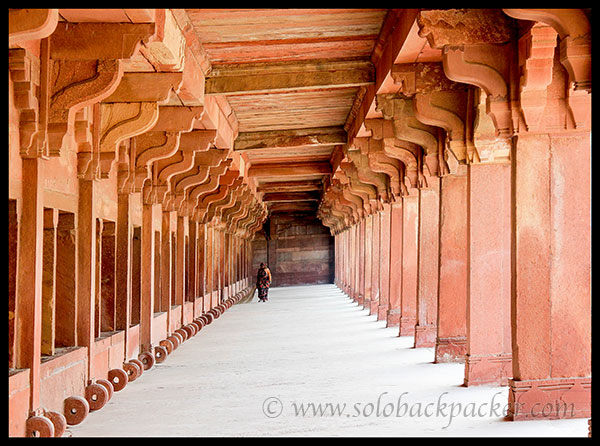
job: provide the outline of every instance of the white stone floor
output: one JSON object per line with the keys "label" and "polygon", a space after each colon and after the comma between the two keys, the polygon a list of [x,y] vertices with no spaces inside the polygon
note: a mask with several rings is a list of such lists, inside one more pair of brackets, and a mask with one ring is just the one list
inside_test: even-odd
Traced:
{"label": "white stone floor", "polygon": [[69,427],[64,436],[83,437],[159,436],[163,437],[222,436],[244,437],[279,436],[297,437],[316,436],[486,436],[587,437],[588,419],[510,422],[502,420],[508,392],[506,387],[461,387],[464,371],[462,364],[433,364],[434,349],[413,349],[413,337],[397,337],[397,328],[385,328],[385,322],[376,320],[333,285],[271,288],[268,302],[260,304],[255,296],[251,303],[235,305],[217,320],[181,346],[162,363],[155,366],[114,396],[103,409],[89,414],[81,425]]}

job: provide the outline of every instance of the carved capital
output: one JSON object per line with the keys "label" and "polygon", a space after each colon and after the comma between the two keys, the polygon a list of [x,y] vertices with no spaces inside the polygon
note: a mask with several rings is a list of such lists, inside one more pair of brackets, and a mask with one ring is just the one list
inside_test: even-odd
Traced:
{"label": "carved capital", "polygon": [[560,59],[569,74],[569,81],[573,83],[574,91],[585,90],[591,93],[591,25],[585,13],[580,9],[503,9],[504,13],[517,19],[541,22],[554,28],[560,36]]}
{"label": "carved capital", "polygon": [[23,49],[9,49],[9,70],[10,78],[13,82],[13,103],[19,114],[19,143],[21,156],[27,158],[44,157],[48,155],[46,140],[46,127],[44,123],[44,106],[40,107],[39,97],[40,91],[40,60]]}
{"label": "carved capital", "polygon": [[117,174],[117,191],[119,194],[132,193],[133,191],[132,187],[134,178],[134,175],[130,167],[130,157],[128,148],[126,144],[120,144],[118,151]]}
{"label": "carved capital", "polygon": [[521,69],[520,86],[520,104],[527,131],[539,130],[547,99],[547,88],[552,81],[552,76],[554,65],[554,56],[557,39],[557,32],[551,27],[537,22],[524,36],[519,39],[519,65]]}
{"label": "carved capital", "polygon": [[77,177],[82,180],[86,180],[91,181],[96,179],[98,175],[98,160],[92,152],[77,152]]}
{"label": "carved capital", "polygon": [[512,145],[511,138],[505,138],[497,135],[496,124],[488,112],[487,101],[485,92],[480,89],[476,90],[474,99],[475,105],[475,113],[473,135],[474,150],[471,152],[467,151],[468,163],[494,162],[509,162],[511,149]]}

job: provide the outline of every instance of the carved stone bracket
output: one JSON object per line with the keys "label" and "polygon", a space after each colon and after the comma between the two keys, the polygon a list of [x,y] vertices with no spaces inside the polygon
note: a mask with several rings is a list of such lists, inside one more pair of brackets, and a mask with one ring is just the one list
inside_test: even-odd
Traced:
{"label": "carved stone bracket", "polygon": [[442,63],[415,63],[394,65],[392,71],[392,76],[401,86],[399,93],[413,97],[414,112],[416,119],[425,124],[443,128],[446,133],[446,145],[442,159],[445,165],[449,163],[449,170],[453,172],[455,164],[466,162],[468,152],[473,152],[472,131],[474,114],[473,109],[473,88],[466,84],[452,81],[445,76]]}
{"label": "carved stone bracket", "polygon": [[19,43],[31,40],[42,39],[53,33],[59,21],[59,9],[17,9],[9,8],[8,14],[9,38],[9,48]]}
{"label": "carved stone bracket", "polygon": [[182,81],[182,72],[129,72],[124,74],[120,83],[113,93],[104,100],[104,102],[164,102],[168,100],[172,91],[177,91]]}
{"label": "carved stone bracket", "polygon": [[47,88],[44,84],[42,94],[48,97],[49,103],[48,129],[49,139],[49,153],[53,156],[58,156],[63,145],[65,135],[71,132],[75,113],[82,108],[99,102],[112,94],[118,86],[123,74],[123,70],[120,59],[126,59],[132,56],[143,40],[152,34],[155,27],[151,24],[78,23],[60,22],[55,31],[48,39],[50,72]]}
{"label": "carved stone bracket", "polygon": [[108,95],[115,89],[122,74],[121,66],[119,60],[109,60],[105,61],[54,61],[52,65],[48,123],[49,156],[60,156],[61,150],[64,144],[64,138],[71,130],[75,113],[83,107],[98,102],[104,97]]}
{"label": "carved stone bracket", "polygon": [[362,203],[363,213],[364,216],[369,215],[376,211],[376,204],[372,205],[372,203],[377,203],[376,202],[376,198],[370,196],[370,189],[367,191],[359,189],[361,188],[356,189],[353,185],[349,177],[341,167],[335,174],[334,179],[340,181],[340,184],[344,185],[344,190],[360,199]]}
{"label": "carved stone bracket", "polygon": [[243,183],[243,178],[241,177],[236,178],[231,186],[227,186],[220,199],[216,199],[209,204],[204,218],[204,222],[209,222],[215,219],[220,219],[224,225],[224,223],[221,218],[223,210],[233,206]]}
{"label": "carved stone bracket", "polygon": [[132,138],[132,145],[135,149],[134,154],[135,178],[133,187],[134,191],[139,192],[143,186],[144,183],[149,177],[151,163],[159,159],[167,158],[175,154],[179,148],[180,132],[148,131]]}
{"label": "carved stone bracket", "polygon": [[478,86],[486,93],[486,111],[494,122],[497,136],[501,138],[507,138],[512,136],[512,117],[509,92],[510,64],[512,49],[509,44],[490,44],[459,47],[445,47],[443,51],[443,64],[446,75],[453,80]]}
{"label": "carved stone bracket", "polygon": [[209,205],[214,202],[221,200],[226,197],[229,192],[229,188],[235,183],[239,176],[239,171],[235,170],[229,170],[219,178],[217,189],[198,198],[198,201],[195,210],[197,221],[203,223],[207,222],[206,218]]}
{"label": "carved stone bracket", "polygon": [[158,201],[163,201],[165,194],[172,191],[170,180],[174,175],[191,170],[194,165],[195,159],[195,153],[203,150],[207,150],[208,144],[202,146],[198,144],[182,146],[180,142],[178,151],[169,157],[163,158],[156,160],[154,164],[156,173],[156,177],[152,183],[160,192],[160,196],[156,196]]}
{"label": "carved stone bracket", "polygon": [[413,99],[401,97],[396,95],[376,95],[376,109],[382,112],[384,119],[392,120],[394,127],[394,134],[395,138],[417,144],[422,147],[427,155],[437,154],[438,150],[437,131],[435,127],[425,124],[418,120],[415,114]]}
{"label": "carved stone bracket", "polygon": [[[140,102],[122,103],[118,102],[116,103],[100,103],[100,110],[101,119],[100,130],[100,154],[107,159],[114,159],[120,143],[126,139],[142,134],[152,128],[158,119],[158,104],[155,102]],[[101,175],[104,179],[108,174],[107,167],[110,171],[110,164],[103,167]]]}
{"label": "carved stone bracket", "polygon": [[349,185],[353,192],[358,195],[363,199],[363,203],[368,203],[368,207],[365,206],[365,211],[369,214],[376,212],[380,209],[380,202],[378,196],[378,190],[374,185],[364,182],[358,177],[358,170],[352,162],[343,162],[339,164],[342,171],[348,179]]}
{"label": "carved stone bracket", "polygon": [[[381,203],[390,201],[389,179],[386,175],[372,170],[369,165],[369,161],[368,156],[362,154],[357,150],[348,150],[348,159],[353,163],[357,170],[357,175],[361,182],[370,184],[376,187],[378,200]],[[378,210],[380,210],[380,206],[378,206]]]}
{"label": "carved stone bracket", "polygon": [[394,141],[385,140],[383,150],[387,155],[400,161],[404,165],[403,186],[403,195],[411,195],[417,192],[415,190],[423,185],[422,160],[422,151],[421,147],[408,141],[395,139]]}
{"label": "carved stone bracket", "polygon": [[227,151],[215,148],[211,148],[206,151],[196,151],[193,158],[195,159],[193,168],[189,170],[176,175],[171,180],[172,188],[177,194],[182,193],[191,186],[207,181],[210,168],[219,165],[227,156]]}
{"label": "carved stone bracket", "polygon": [[216,190],[219,186],[220,177],[225,174],[233,161],[230,159],[225,159],[217,166],[210,168],[209,178],[202,183],[188,189],[187,196],[183,203],[188,203],[184,209],[181,209],[181,212],[187,212],[188,215],[196,221],[198,221],[196,213],[196,210],[198,206],[198,202],[204,194],[208,194]]}
{"label": "carved stone bracket", "polygon": [[394,201],[401,196],[402,190],[401,186],[403,179],[403,169],[400,162],[396,159],[388,156],[384,150],[384,143],[383,139],[372,138],[354,138],[353,145],[358,148],[361,153],[367,156],[370,168],[375,172],[381,173],[387,176],[391,193],[390,200]]}
{"label": "carved stone bracket", "polygon": [[[497,160],[503,156],[506,150],[510,151],[510,143],[508,139],[513,135],[513,117],[510,87],[512,55],[515,51],[516,23],[500,10],[474,9],[452,10],[433,10],[420,12],[417,21],[420,28],[419,36],[426,37],[432,48],[442,49],[442,60],[444,72],[449,79],[458,82],[478,86],[482,91],[478,99],[485,99],[485,109],[481,108],[481,102],[473,101],[477,111],[475,122],[487,121],[486,116],[490,118],[494,131],[493,135],[488,133],[482,134],[482,126],[474,131],[475,149],[471,155],[468,144],[465,153],[468,162],[479,161],[484,158]],[[485,136],[477,142],[477,135]],[[483,126],[488,130],[487,123]]]}

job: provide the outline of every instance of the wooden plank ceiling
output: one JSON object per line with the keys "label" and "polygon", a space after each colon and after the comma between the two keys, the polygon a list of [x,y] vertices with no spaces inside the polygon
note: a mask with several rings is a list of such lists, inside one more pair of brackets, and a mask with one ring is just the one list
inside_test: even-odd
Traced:
{"label": "wooden plank ceiling", "polygon": [[239,135],[234,146],[249,164],[248,176],[256,178],[258,190],[272,212],[306,211],[315,213],[322,188],[322,180],[331,173],[330,161],[334,146],[346,143],[345,125],[357,96],[364,87],[375,82],[375,74],[371,56],[387,13],[386,9],[185,9],[212,66],[206,81],[206,94],[225,96],[239,123]]}

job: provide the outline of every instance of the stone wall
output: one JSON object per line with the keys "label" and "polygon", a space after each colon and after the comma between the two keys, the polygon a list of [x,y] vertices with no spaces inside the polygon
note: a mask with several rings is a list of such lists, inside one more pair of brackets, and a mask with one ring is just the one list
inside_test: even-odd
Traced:
{"label": "stone wall", "polygon": [[256,234],[252,244],[253,252],[252,268],[256,272],[261,262],[266,262],[270,267],[273,278],[272,286],[285,286],[311,284],[332,283],[334,271],[334,249],[333,238],[328,230],[315,216],[299,215],[272,216],[265,224],[263,230]]}

